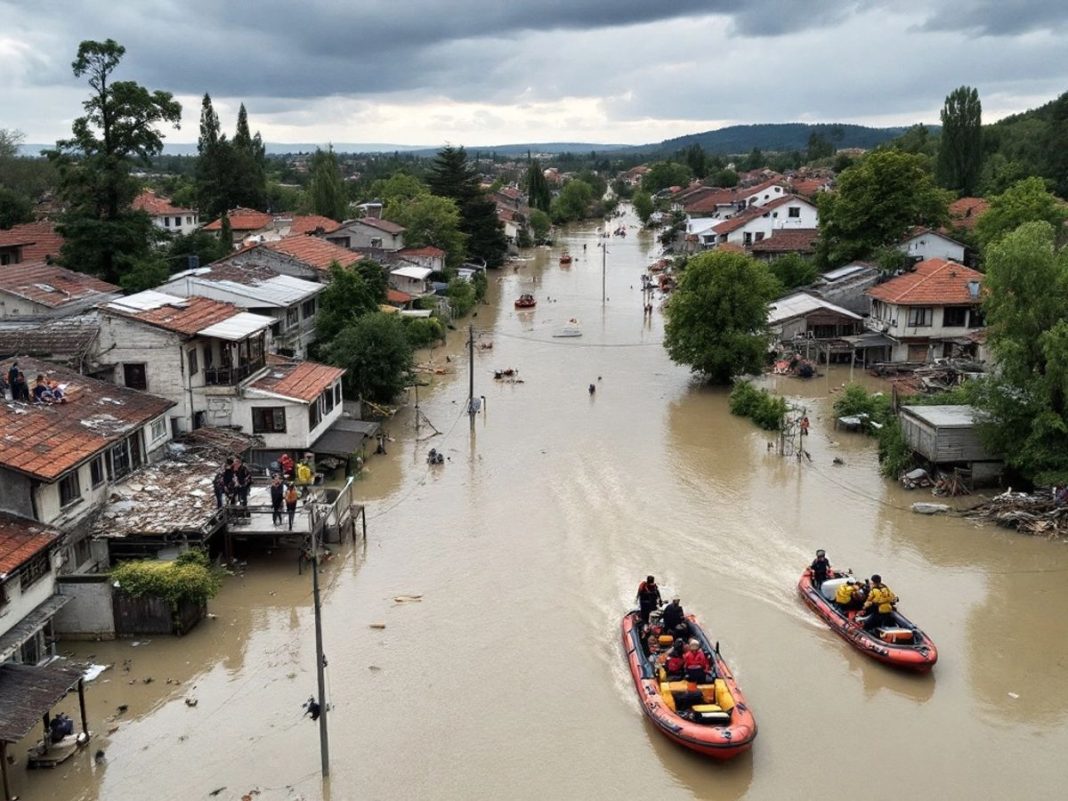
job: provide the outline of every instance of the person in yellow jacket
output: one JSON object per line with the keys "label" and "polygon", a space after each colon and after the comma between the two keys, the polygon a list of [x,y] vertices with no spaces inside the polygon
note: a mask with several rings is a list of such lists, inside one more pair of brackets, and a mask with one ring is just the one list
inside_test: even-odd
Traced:
{"label": "person in yellow jacket", "polygon": [[305,460],[301,460],[298,464],[296,470],[296,474],[297,484],[306,485],[313,483],[314,475],[312,470]]}
{"label": "person in yellow jacket", "polygon": [[849,578],[837,588],[835,595],[834,602],[841,610],[860,609],[860,599],[857,592],[857,583],[855,579]]}
{"label": "person in yellow jacket", "polygon": [[895,605],[899,600],[892,590],[883,583],[880,574],[873,574],[871,579],[872,586],[861,613],[868,615],[864,623],[865,630],[871,631],[878,627],[894,625],[895,621],[892,615]]}

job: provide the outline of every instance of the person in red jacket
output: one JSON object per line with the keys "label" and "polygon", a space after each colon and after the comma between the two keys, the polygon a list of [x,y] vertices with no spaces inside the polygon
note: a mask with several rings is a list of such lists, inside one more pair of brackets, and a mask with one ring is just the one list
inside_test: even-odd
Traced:
{"label": "person in red jacket", "polygon": [[668,654],[664,667],[669,681],[681,680],[685,668],[684,657],[684,646],[681,640],[676,640]]}
{"label": "person in red jacket", "polygon": [[646,580],[640,583],[637,593],[637,598],[639,605],[640,622],[643,627],[647,625],[650,613],[661,605],[662,601],[659,589],[656,584],[654,576],[648,575]]}
{"label": "person in red jacket", "polygon": [[707,655],[702,650],[700,644],[696,639],[692,639],[689,643],[683,658],[686,680],[691,682],[704,683],[710,668],[710,662]]}

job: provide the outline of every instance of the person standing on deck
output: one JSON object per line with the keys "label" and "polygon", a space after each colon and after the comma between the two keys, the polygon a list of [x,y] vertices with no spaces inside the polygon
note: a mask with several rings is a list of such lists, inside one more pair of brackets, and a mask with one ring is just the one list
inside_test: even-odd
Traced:
{"label": "person standing on deck", "polygon": [[240,458],[235,458],[233,464],[233,472],[236,498],[241,505],[247,507],[249,494],[252,482],[252,477],[251,473]]}
{"label": "person standing on deck", "polygon": [[283,517],[282,513],[285,490],[279,474],[274,474],[270,488],[270,493],[272,509],[272,521],[275,526],[280,526],[283,522]]}
{"label": "person standing on deck", "polygon": [[284,498],[288,517],[288,526],[289,532],[293,530],[296,509],[299,498],[299,493],[294,483],[290,482],[286,490]]}
{"label": "person standing on deck", "polygon": [[828,575],[831,570],[831,566],[824,550],[819,548],[816,553],[816,557],[810,566],[812,571],[813,583],[818,590],[823,582],[827,580]]}
{"label": "person standing on deck", "polygon": [[645,581],[641,582],[638,588],[637,597],[639,604],[639,613],[640,621],[643,626],[647,625],[650,613],[662,604],[660,592],[653,575],[648,575]]}

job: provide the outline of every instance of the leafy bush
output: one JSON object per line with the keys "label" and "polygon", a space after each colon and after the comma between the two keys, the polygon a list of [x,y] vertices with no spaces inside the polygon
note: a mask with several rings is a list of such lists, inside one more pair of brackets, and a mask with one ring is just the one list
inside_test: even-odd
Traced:
{"label": "leafy bush", "polygon": [[428,318],[411,318],[405,319],[405,333],[412,348],[416,349],[428,347],[445,338],[445,327],[439,319],[432,317]]}
{"label": "leafy bush", "polygon": [[906,442],[898,419],[893,418],[879,431],[878,440],[880,471],[885,477],[896,479],[903,473],[915,467],[915,458],[912,450]]}
{"label": "leafy bush", "polygon": [[892,417],[890,397],[882,393],[869,393],[859,384],[851,383],[835,401],[833,406],[836,416],[867,414],[873,422],[882,423],[887,423]]}
{"label": "leafy bush", "polygon": [[767,390],[755,388],[750,382],[742,381],[735,384],[729,399],[730,410],[733,415],[748,417],[765,430],[779,430],[787,411],[787,405],[784,398],[771,394]]}
{"label": "leafy bush", "polygon": [[150,595],[162,598],[175,607],[181,602],[186,601],[202,604],[217,594],[221,586],[223,572],[211,565],[205,553],[198,550],[190,550],[183,553],[173,562],[154,560],[134,561],[121,564],[111,572],[111,578],[125,592],[133,596]]}
{"label": "leafy bush", "polygon": [[454,317],[461,317],[468,313],[476,302],[476,288],[472,283],[459,278],[455,278],[449,281],[446,292]]}

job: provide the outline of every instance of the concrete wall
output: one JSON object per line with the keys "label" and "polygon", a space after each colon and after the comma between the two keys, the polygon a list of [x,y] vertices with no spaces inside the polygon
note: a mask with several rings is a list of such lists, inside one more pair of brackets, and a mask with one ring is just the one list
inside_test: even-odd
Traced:
{"label": "concrete wall", "polygon": [[898,249],[912,257],[917,257],[922,260],[933,258],[940,258],[963,263],[965,251],[963,246],[932,232],[928,232],[902,242]]}
{"label": "concrete wall", "polygon": [[401,250],[405,247],[403,234],[392,235],[381,230],[365,224],[358,220],[351,222],[338,230],[330,232],[325,238],[329,241],[337,243],[343,239],[348,238],[347,247],[351,249],[379,247],[387,251]]}
{"label": "concrete wall", "polygon": [[55,615],[54,624],[56,632],[66,638],[111,639],[115,638],[115,628],[112,598],[112,586],[108,574],[95,574],[86,576],[65,576],[60,578],[57,584],[59,594],[73,598]]}
{"label": "concrete wall", "polygon": [[29,519],[35,519],[33,507],[31,480],[22,474],[0,467],[0,510]]}
{"label": "concrete wall", "polygon": [[[321,417],[319,424],[313,430],[308,429],[310,404],[303,404],[258,393],[254,390],[246,390],[246,396],[234,401],[232,413],[232,424],[239,426],[245,433],[252,433],[252,408],[273,408],[282,407],[286,409],[286,432],[257,434],[264,439],[263,451],[281,451],[308,450],[313,442],[331,425],[341,417],[343,403],[335,403],[329,412],[324,412],[325,406],[324,393],[312,402],[319,405]],[[335,382],[328,391],[333,393],[340,382]]]}
{"label": "concrete wall", "polygon": [[[818,211],[814,205],[805,200],[792,200],[766,212],[763,215],[750,220],[740,227],[728,234],[725,241],[742,245],[750,244],[758,240],[758,235],[762,234],[763,239],[770,238],[775,230],[797,228],[817,228],[819,220]],[[789,217],[791,207],[797,209],[798,217]],[[751,238],[747,243],[746,234],[750,234]]]}
{"label": "concrete wall", "polygon": [[2,585],[8,601],[0,612],[0,635],[10,630],[35,608],[55,594],[56,582],[55,564],[57,557],[54,547],[50,552],[50,571],[23,591],[19,571],[14,571]]}
{"label": "concrete wall", "polygon": [[[24,298],[9,294],[0,289],[0,320],[54,319],[83,313],[100,303],[107,302],[121,296],[120,293],[100,294],[66,303],[60,308],[56,308],[37,303]],[[27,376],[28,380],[32,381],[33,377]]]}

